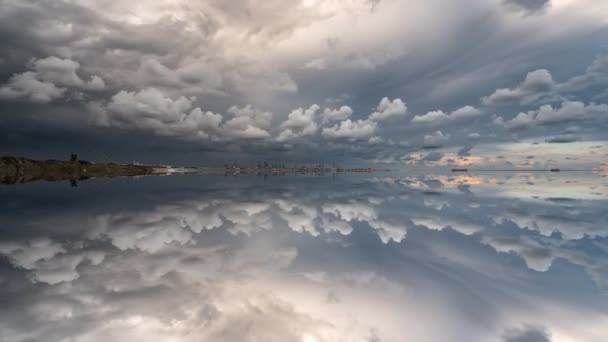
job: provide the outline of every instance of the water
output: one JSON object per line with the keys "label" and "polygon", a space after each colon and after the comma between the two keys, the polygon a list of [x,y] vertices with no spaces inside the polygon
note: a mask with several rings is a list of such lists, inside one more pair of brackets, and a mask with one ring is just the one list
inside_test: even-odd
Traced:
{"label": "water", "polygon": [[394,172],[350,175],[224,176],[220,175],[149,177],[136,179],[88,180],[71,188],[69,183],[37,183],[0,187],[0,341],[505,341],[608,341],[608,177],[592,173],[546,173],[412,174]]}

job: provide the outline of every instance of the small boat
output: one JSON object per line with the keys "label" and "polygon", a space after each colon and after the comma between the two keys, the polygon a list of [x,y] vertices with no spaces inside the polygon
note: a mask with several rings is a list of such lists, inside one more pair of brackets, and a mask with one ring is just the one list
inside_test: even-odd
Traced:
{"label": "small boat", "polygon": [[466,172],[469,170],[466,168],[454,168],[450,171],[455,172]]}
{"label": "small boat", "polygon": [[558,172],[562,171],[558,168],[554,168],[550,169],[550,172]]}

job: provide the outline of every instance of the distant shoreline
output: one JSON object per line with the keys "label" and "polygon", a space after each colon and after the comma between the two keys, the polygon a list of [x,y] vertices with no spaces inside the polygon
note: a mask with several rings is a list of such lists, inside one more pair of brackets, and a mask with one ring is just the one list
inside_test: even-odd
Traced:
{"label": "distant shoreline", "polygon": [[39,160],[10,156],[0,157],[0,182],[4,184],[16,184],[40,181],[70,181],[75,186],[77,181],[96,178],[131,177],[153,175],[185,174],[221,174],[228,175],[251,174],[277,175],[290,174],[310,174],[317,175],[343,173],[367,173],[387,171],[393,171],[386,169],[378,169],[367,167],[326,167],[321,165],[311,166],[298,166],[288,167],[283,165],[279,166],[247,166],[227,165],[223,167],[176,167],[153,165],[144,165],[109,163],[96,163],[77,159],[74,154],[71,160]]}

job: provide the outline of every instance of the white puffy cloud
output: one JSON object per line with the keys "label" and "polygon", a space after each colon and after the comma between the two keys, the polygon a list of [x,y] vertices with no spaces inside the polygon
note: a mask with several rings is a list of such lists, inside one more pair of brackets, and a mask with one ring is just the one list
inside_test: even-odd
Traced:
{"label": "white puffy cloud", "polygon": [[43,239],[30,240],[27,244],[13,243],[4,243],[0,244],[0,253],[7,255],[18,265],[26,269],[31,269],[35,267],[37,262],[43,260],[48,260],[52,258],[56,255],[65,252],[65,249],[59,244],[47,238]]}
{"label": "white puffy cloud", "polygon": [[318,125],[316,122],[316,114],[320,107],[314,103],[308,109],[298,108],[289,113],[287,120],[283,122],[280,126],[283,130],[276,139],[279,141],[284,141],[311,135],[315,134],[318,130]]}
{"label": "white puffy cloud", "polygon": [[39,79],[56,84],[56,85],[76,88],[90,90],[102,90],[105,86],[105,82],[98,76],[94,75],[89,82],[85,82],[77,73],[80,68],[80,63],[69,59],[63,59],[52,56],[44,59],[33,60],[32,64]]}
{"label": "white puffy cloud", "polygon": [[174,99],[155,88],[148,88],[135,92],[121,91],[113,96],[106,108],[101,108],[97,113],[98,121],[101,125],[151,130],[160,135],[170,136],[186,140],[199,141],[209,141],[251,139],[257,140],[270,138],[271,134],[267,131],[270,127],[273,116],[271,112],[259,110],[248,104],[241,108],[234,106],[229,108],[226,115],[229,119],[224,120],[224,116],[208,111],[203,111],[199,107],[193,108],[194,97],[188,98],[181,96]]}
{"label": "white puffy cloud", "polygon": [[346,203],[325,203],[322,208],[322,211],[327,214],[332,214],[336,217],[344,221],[349,222],[355,221],[368,222],[374,221],[378,218],[378,214],[374,207],[364,203],[356,201],[351,201]]}
{"label": "white puffy cloud", "polygon": [[65,88],[61,88],[52,83],[39,80],[34,72],[26,72],[12,76],[8,83],[0,88],[0,98],[5,99],[9,99],[26,98],[35,103],[48,103],[63,96],[66,90]]}
{"label": "white puffy cloud", "polygon": [[372,136],[368,141],[369,144],[371,145],[375,145],[380,144],[384,142],[384,138],[383,140],[380,136]]}
{"label": "white puffy cloud", "polygon": [[78,279],[80,275],[76,269],[82,262],[87,261],[94,265],[99,265],[103,260],[106,255],[102,252],[96,251],[76,252],[72,251],[68,252],[65,247],[58,243],[47,238],[43,238],[29,241],[25,243],[0,243],[0,254],[7,256],[16,267],[22,268],[28,271],[32,281],[38,282],[42,282],[53,285]]}
{"label": "white puffy cloud", "polygon": [[270,138],[270,133],[266,130],[270,127],[271,121],[273,116],[271,112],[259,110],[248,104],[247,106],[240,108],[234,106],[229,109],[228,112],[235,116],[223,124],[222,130],[226,136],[231,138],[252,139],[261,139]]}
{"label": "white puffy cloud", "polygon": [[279,216],[284,219],[292,230],[296,232],[307,232],[313,236],[319,235],[319,231],[317,230],[315,221],[319,215],[317,208],[287,200],[280,199],[275,202],[280,210],[279,212]]}
{"label": "white puffy cloud", "polygon": [[526,113],[520,113],[511,120],[505,121],[501,118],[497,118],[495,123],[504,126],[505,128],[514,130],[518,129],[527,128],[538,125],[549,125],[565,123],[593,118],[608,112],[608,105],[602,104],[593,104],[585,105],[584,103],[576,101],[563,101],[560,108],[554,108],[550,105],[543,105],[538,110],[530,111]]}
{"label": "white puffy cloud", "polygon": [[423,115],[415,116],[411,121],[415,123],[426,123],[437,124],[449,121],[462,120],[476,117],[481,115],[483,113],[478,109],[471,106],[466,106],[449,113],[445,113],[441,110],[429,112]]}
{"label": "white puffy cloud", "polygon": [[96,221],[98,225],[97,230],[97,234],[102,234],[108,237],[116,247],[122,250],[137,249],[151,253],[157,252],[166,244],[172,243],[185,244],[191,241],[192,237],[192,233],[188,228],[185,221],[178,217],[159,213],[147,215],[131,215],[127,216],[119,215],[102,215],[97,217]]}
{"label": "white puffy cloud", "polygon": [[121,91],[113,96],[108,106],[109,111],[120,114],[126,117],[136,114],[142,114],[149,117],[157,118],[161,121],[168,122],[176,121],[182,118],[185,112],[192,108],[192,100],[182,96],[174,100],[166,96],[160,91],[154,88],[149,88],[136,92]]}
{"label": "white puffy cloud", "polygon": [[416,217],[411,219],[414,224],[426,227],[427,229],[440,231],[448,227],[462,234],[467,235],[471,235],[483,231],[484,227],[481,226],[472,222],[462,221],[443,218],[438,216],[432,217]]}
{"label": "white puffy cloud", "polygon": [[432,133],[424,136],[423,147],[428,148],[436,148],[441,147],[449,140],[450,136],[449,134],[443,134],[442,131],[436,131]]}
{"label": "white puffy cloud", "polygon": [[32,70],[13,75],[6,84],[0,87],[0,98],[9,99],[25,98],[35,103],[48,103],[54,100],[64,97],[68,89],[75,90],[87,90],[91,91],[105,89],[105,83],[103,79],[93,74],[90,81],[84,81],[77,73],[80,67],[78,62],[68,59],[63,59],[53,56],[42,59],[33,59],[27,66]]}
{"label": "white puffy cloud", "polygon": [[353,113],[353,111],[351,107],[344,105],[337,109],[325,108],[321,115],[322,119],[322,123],[325,123],[335,121],[341,121],[350,118]]}
{"label": "white puffy cloud", "polygon": [[542,246],[533,240],[505,237],[484,237],[481,242],[493,247],[497,252],[508,253],[512,252],[521,256],[524,260],[529,268],[540,272],[544,272],[548,270],[553,263],[554,257],[549,249]]}
{"label": "white puffy cloud", "polygon": [[407,107],[405,103],[401,99],[397,98],[391,101],[388,97],[384,97],[377,106],[376,111],[369,115],[369,120],[377,122],[387,120],[399,116],[404,116],[407,112]]}
{"label": "white puffy cloud", "polygon": [[380,220],[373,220],[369,222],[370,227],[374,229],[378,235],[382,242],[386,244],[390,242],[391,240],[398,243],[402,241],[406,237],[407,233],[407,228],[402,224],[397,225]]}
{"label": "white puffy cloud", "polygon": [[513,102],[520,102],[524,103],[534,100],[552,90],[555,85],[555,83],[549,71],[545,69],[540,69],[528,73],[524,81],[516,87],[511,89],[507,88],[498,89],[492,94],[482,98],[482,102],[487,105],[498,105]]}
{"label": "white puffy cloud", "polygon": [[377,128],[376,122],[368,120],[361,120],[353,121],[348,119],[337,124],[332,127],[323,128],[322,133],[323,137],[330,139],[360,139],[367,138],[374,134]]}

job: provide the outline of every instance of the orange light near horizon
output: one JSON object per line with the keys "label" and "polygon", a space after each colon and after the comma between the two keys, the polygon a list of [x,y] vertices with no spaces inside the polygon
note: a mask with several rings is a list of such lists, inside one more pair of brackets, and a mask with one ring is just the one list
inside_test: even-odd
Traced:
{"label": "orange light near horizon", "polygon": [[481,176],[473,176],[465,174],[460,174],[455,176],[446,176],[444,175],[437,177],[444,185],[455,186],[462,184],[477,185],[482,184],[484,178]]}
{"label": "orange light near horizon", "polygon": [[455,163],[458,166],[470,166],[476,164],[480,164],[483,160],[483,158],[482,157],[474,156],[470,156],[465,158],[456,160]]}
{"label": "orange light near horizon", "polygon": [[600,175],[604,176],[608,176],[608,163],[602,165],[596,170],[598,171]]}

